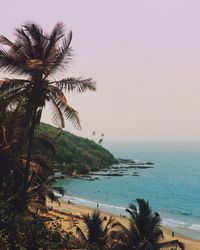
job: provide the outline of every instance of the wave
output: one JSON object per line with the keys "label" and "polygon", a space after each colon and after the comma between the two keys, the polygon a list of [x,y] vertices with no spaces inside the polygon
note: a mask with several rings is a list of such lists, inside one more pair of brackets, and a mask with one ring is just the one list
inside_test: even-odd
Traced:
{"label": "wave", "polygon": [[125,214],[126,207],[117,206],[103,203],[95,202],[97,201],[92,201],[85,199],[81,199],[83,198],[76,197],[65,195],[62,198],[65,200],[69,200],[73,203],[79,204],[80,205],[84,205],[89,207],[96,208],[98,203],[98,206],[101,211],[102,210],[111,212],[117,214],[121,214],[119,213]]}
{"label": "wave", "polygon": [[193,224],[187,223],[183,221],[179,221],[174,219],[163,218],[162,220],[163,224],[164,225],[175,228],[177,227],[180,228],[187,229],[195,231],[200,232],[200,224]]}
{"label": "wave", "polygon": [[195,219],[199,219],[200,217],[200,216],[191,212],[189,212],[178,210],[175,211],[170,209],[165,211],[169,212],[168,213],[176,215],[182,215],[186,217],[191,217]]}

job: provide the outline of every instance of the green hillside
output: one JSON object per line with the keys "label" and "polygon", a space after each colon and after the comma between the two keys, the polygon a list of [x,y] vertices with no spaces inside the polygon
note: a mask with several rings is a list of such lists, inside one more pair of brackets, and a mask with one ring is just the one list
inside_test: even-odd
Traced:
{"label": "green hillside", "polygon": [[74,135],[71,133],[64,131],[59,135],[60,130],[59,129],[47,124],[41,123],[36,133],[36,136],[41,136],[42,138],[46,137],[51,143],[56,150],[47,150],[48,146],[45,146],[45,143],[41,143],[41,140],[39,141],[36,140],[34,144],[34,153],[45,155],[53,161],[63,171],[69,172],[69,173],[75,169],[77,169],[79,173],[87,173],[86,169],[97,170],[108,167],[113,164],[117,162],[117,161],[111,153],[100,145],[91,140]]}

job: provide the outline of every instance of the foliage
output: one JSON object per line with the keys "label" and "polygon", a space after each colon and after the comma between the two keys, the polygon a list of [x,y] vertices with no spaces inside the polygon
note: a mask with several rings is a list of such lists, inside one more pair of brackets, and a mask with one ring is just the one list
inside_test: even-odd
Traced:
{"label": "foliage", "polygon": [[184,244],[180,243],[182,242],[172,241],[164,242],[160,243],[160,239],[163,238],[163,233],[161,229],[161,218],[157,212],[153,212],[148,203],[143,199],[136,199],[137,205],[131,204],[128,209],[126,209],[130,216],[130,224],[128,229],[121,225],[118,226],[122,229],[115,234],[121,242],[119,242],[113,250],[121,249],[128,250],[134,249],[141,250],[158,250],[167,247],[179,246],[182,249],[184,249]]}
{"label": "foliage", "polygon": [[156,244],[163,236],[163,231],[162,233],[160,222],[161,224],[161,219],[158,213],[156,212],[153,213],[149,205],[145,200],[141,199],[136,199],[138,207],[132,203],[126,211],[128,212],[131,217],[130,226],[134,240],[138,245],[142,245],[141,249],[145,249],[148,247],[147,246]]}
{"label": "foliage", "polygon": [[[13,148],[15,144],[8,144],[6,134],[6,130],[3,130],[2,134],[0,137],[0,191],[3,199],[11,204],[18,211],[25,212],[29,211],[33,212],[42,211],[44,212],[46,209],[46,197],[54,201],[58,201],[53,192],[52,184],[54,179],[49,176],[52,172],[52,168],[49,161],[45,157],[41,157],[36,156],[32,157],[30,164],[30,168],[28,174],[28,178],[26,178],[26,157],[22,155],[15,155]],[[56,187],[57,191],[60,190]]]}
{"label": "foliage", "polygon": [[83,221],[86,229],[86,233],[84,233],[78,226],[77,229],[77,233],[80,240],[83,246],[84,247],[88,247],[86,248],[92,250],[96,249],[101,250],[106,250],[110,249],[111,243],[112,240],[110,236],[110,232],[113,227],[115,222],[112,217],[109,218],[107,222],[105,222],[103,218],[100,216],[100,212],[98,211],[94,211],[91,216],[90,214],[83,216]]}
{"label": "foliage", "polygon": [[[55,142],[56,144],[56,154],[48,154],[45,150],[39,143],[34,145],[33,151],[38,153],[42,155],[46,153],[50,157],[52,161],[58,163],[58,167],[63,171],[68,172],[67,167],[69,168],[73,166],[74,169],[80,169],[79,166],[84,165],[92,170],[96,170],[107,167],[117,162],[111,153],[100,145],[96,144],[94,141],[80,137],[74,135],[66,131],[62,131],[58,138],[57,136],[59,133],[59,129],[47,124],[41,123],[38,130],[36,131],[36,135],[45,134],[52,138],[56,138]],[[63,162],[65,162],[67,166],[62,166]]]}
{"label": "foliage", "polygon": [[10,205],[4,202],[0,202],[0,238],[6,247],[10,249],[41,249],[54,249],[73,248],[78,247],[78,241],[71,235],[61,229],[61,224],[57,222],[51,221],[43,217],[36,216],[30,217],[24,217],[24,214],[17,213]]}

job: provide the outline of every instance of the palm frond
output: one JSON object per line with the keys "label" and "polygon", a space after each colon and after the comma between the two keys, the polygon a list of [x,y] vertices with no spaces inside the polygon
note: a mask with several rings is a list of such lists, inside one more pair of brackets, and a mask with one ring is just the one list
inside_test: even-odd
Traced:
{"label": "palm frond", "polygon": [[83,232],[80,228],[80,227],[77,226],[76,231],[76,235],[77,233],[78,237],[81,241],[85,241],[86,243],[87,239]]}
{"label": "palm frond", "polygon": [[0,68],[5,70],[4,71],[4,72],[13,74],[22,75],[28,75],[29,73],[29,71],[24,67],[23,63],[19,57],[18,59],[18,55],[6,52],[6,51],[1,48],[0,49]]}
{"label": "palm frond", "polygon": [[72,107],[68,105],[66,99],[63,99],[63,96],[59,97],[58,97],[51,95],[50,94],[50,98],[53,102],[60,110],[63,114],[64,117],[70,121],[73,125],[75,127],[78,129],[80,129],[81,128],[80,123],[79,117],[78,116],[78,112],[72,108]]}
{"label": "palm frond", "polygon": [[34,23],[28,23],[24,25],[23,26],[23,27],[25,31],[29,36],[29,38],[32,42],[34,44],[33,49],[34,47],[34,54],[36,57],[34,58],[43,59],[44,57],[44,53],[47,43],[47,38],[44,34],[42,28],[38,25]]}
{"label": "palm frond", "polygon": [[53,113],[52,121],[53,121],[55,125],[62,129],[63,128],[65,127],[65,123],[62,111],[60,109],[57,104],[54,100],[54,99],[51,98],[50,100],[52,105]]}
{"label": "palm frond", "polygon": [[13,43],[8,39],[4,36],[2,35],[0,35],[0,44],[5,45],[6,45],[12,48],[13,47],[15,47],[15,44]]}
{"label": "palm frond", "polygon": [[111,216],[110,216],[106,225],[104,229],[104,233],[106,233],[109,229],[109,227],[113,227],[112,226],[115,221],[115,219]]}
{"label": "palm frond", "polygon": [[62,111],[60,109],[57,104],[56,100],[54,99],[61,97],[64,101],[65,103],[66,101],[66,99],[62,91],[57,88],[58,87],[52,86],[48,86],[48,91],[49,89],[56,98],[49,97],[51,98],[49,99],[53,113],[53,115],[52,119],[56,126],[61,127],[59,128],[63,128],[65,127],[65,123]]}
{"label": "palm frond", "polygon": [[23,88],[19,88],[8,92],[8,93],[5,94],[0,96],[0,109],[3,110],[5,108],[10,108],[12,111],[13,107],[15,109],[17,106],[23,99],[26,95],[26,90],[22,89]]}
{"label": "palm frond", "polygon": [[48,57],[52,56],[51,55],[52,49],[54,49],[56,44],[57,44],[57,43],[65,34],[65,30],[64,25],[60,22],[58,22],[55,26],[50,36],[49,37],[49,43],[46,49],[45,54],[45,60],[46,58],[48,62]]}
{"label": "palm frond", "polygon": [[27,35],[23,28],[17,28],[16,31],[16,35],[20,41],[23,45],[23,51],[27,57],[28,58],[33,58],[34,56],[34,51],[32,42],[28,34]]}
{"label": "palm frond", "polygon": [[178,240],[171,240],[173,241],[162,242],[164,243],[159,243],[159,249],[173,247],[178,247],[182,250],[186,249],[185,248],[185,247],[184,243],[183,243]]}
{"label": "palm frond", "polygon": [[96,84],[93,80],[92,78],[85,79],[79,78],[75,78],[69,77],[71,78],[66,78],[59,81],[54,82],[59,88],[64,90],[68,92],[71,92],[75,90],[79,93],[81,93],[87,91],[87,90],[94,91],[96,90]]}
{"label": "palm frond", "polygon": [[113,222],[112,228],[117,228],[118,230],[116,231],[120,234],[117,235],[120,236],[120,240],[122,236],[123,239],[128,237],[129,238],[133,237],[131,235],[131,231],[127,228],[121,223],[119,222],[115,222],[114,224]]}
{"label": "palm frond", "polygon": [[57,50],[52,50],[52,52],[47,59],[49,63],[49,73],[53,74],[58,70],[64,70],[68,63],[71,61],[72,57],[72,51],[70,47],[69,48],[72,38],[72,32],[70,31],[67,38],[68,39],[64,38],[62,40],[62,46],[57,48],[55,49]]}
{"label": "palm frond", "polygon": [[0,86],[1,94],[5,93],[3,92],[8,92],[15,89],[21,89],[25,87],[26,85],[30,83],[30,81],[21,79],[13,79],[5,78],[4,80],[0,80]]}

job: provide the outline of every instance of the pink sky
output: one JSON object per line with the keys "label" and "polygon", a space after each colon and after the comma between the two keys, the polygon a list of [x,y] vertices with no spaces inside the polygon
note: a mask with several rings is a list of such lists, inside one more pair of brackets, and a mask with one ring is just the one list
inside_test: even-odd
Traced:
{"label": "pink sky", "polygon": [[[56,22],[61,21],[65,24],[67,30],[73,30],[72,46],[74,50],[74,59],[69,70],[69,75],[77,76],[92,77],[97,81],[97,92],[80,95],[69,96],[69,101],[80,113],[82,128],[80,132],[75,130],[68,125],[67,129],[82,136],[91,138],[91,134],[94,129],[98,136],[105,133],[105,140],[200,140],[200,14],[200,1],[168,0],[137,0],[77,0],[41,1],[37,0],[31,1],[21,0],[17,1],[6,1],[1,5],[2,9],[0,20],[0,33],[12,39],[14,27],[20,26],[25,20],[32,20],[38,23],[47,31],[52,29]],[[50,115],[47,111],[43,117],[43,121],[50,122]],[[63,74],[62,77],[68,76]]]}

